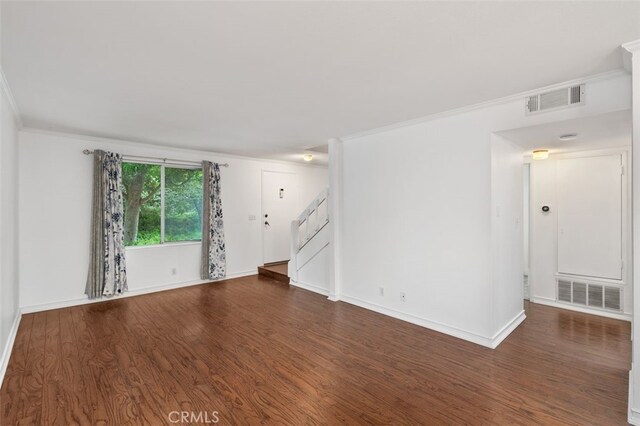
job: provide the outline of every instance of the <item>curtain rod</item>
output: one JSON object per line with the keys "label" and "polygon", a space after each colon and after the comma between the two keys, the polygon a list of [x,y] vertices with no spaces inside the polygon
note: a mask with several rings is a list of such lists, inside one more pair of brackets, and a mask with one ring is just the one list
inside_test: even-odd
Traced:
{"label": "curtain rod", "polygon": [[[193,161],[186,160],[174,159],[155,157],[144,156],[128,155],[123,155],[123,158],[140,159],[155,160],[159,160],[163,162],[178,162],[188,164],[196,164],[201,165],[201,163]],[[86,155],[90,155],[94,153],[94,151],[85,148],[82,152]],[[229,163],[215,163],[222,167],[229,167]]]}

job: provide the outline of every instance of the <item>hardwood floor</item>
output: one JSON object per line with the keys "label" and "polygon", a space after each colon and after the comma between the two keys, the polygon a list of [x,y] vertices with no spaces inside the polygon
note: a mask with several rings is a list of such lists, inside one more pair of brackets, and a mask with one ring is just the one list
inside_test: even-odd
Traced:
{"label": "hardwood floor", "polygon": [[168,424],[171,411],[217,412],[221,424],[285,423],[290,424],[591,424],[595,425],[626,424],[627,383],[630,364],[630,325],[624,322],[532,304],[526,305],[527,320],[495,351],[341,302],[333,303],[324,297],[262,277],[251,277],[23,316],[1,393],[0,425],[81,424]]}

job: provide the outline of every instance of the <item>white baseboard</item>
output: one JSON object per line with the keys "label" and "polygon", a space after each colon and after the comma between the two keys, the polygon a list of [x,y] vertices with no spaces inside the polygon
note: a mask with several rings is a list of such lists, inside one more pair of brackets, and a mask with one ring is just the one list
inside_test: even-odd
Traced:
{"label": "white baseboard", "polygon": [[497,348],[499,344],[515,330],[526,318],[524,310],[519,313],[510,321],[499,331],[492,337],[492,347],[493,349]]}
{"label": "white baseboard", "polygon": [[634,399],[634,383],[633,366],[633,362],[632,367],[629,372],[629,376],[628,380],[629,384],[628,395],[628,423],[636,426],[640,426],[640,412],[632,407]]}
{"label": "white baseboard", "polygon": [[0,388],[2,385],[12,351],[15,340],[21,319],[22,315],[19,309],[15,317],[10,330],[8,338],[0,359]]}
{"label": "white baseboard", "polygon": [[328,300],[335,302],[340,301],[340,296],[337,294],[333,294],[329,293],[328,296]]}
{"label": "white baseboard", "polygon": [[[214,280],[197,280],[193,281],[181,282],[158,286],[152,286],[131,290],[121,295],[108,298],[92,299],[88,299],[86,295],[77,298],[34,305],[24,306],[20,308],[22,314],[31,313],[82,305],[97,303],[142,295],[192,286],[213,282]],[[223,279],[215,281],[223,281],[257,274],[257,270],[251,270],[238,273],[230,274]]]}
{"label": "white baseboard", "polygon": [[297,282],[292,279],[290,282],[291,285],[313,292],[326,296],[330,295],[329,294],[329,291],[325,288],[298,281]]}
{"label": "white baseboard", "polygon": [[557,302],[556,300],[543,297],[533,297],[530,301],[534,303],[537,303],[553,307],[584,313],[610,318],[627,321],[632,321],[632,315],[625,313],[618,313],[586,308],[581,308],[583,307]]}
{"label": "white baseboard", "polygon": [[359,299],[341,294],[339,300],[385,315],[427,328],[442,333],[474,343],[493,349],[495,349],[524,319],[524,312],[521,312],[493,337],[488,337],[480,335],[476,333],[464,330],[410,314],[398,311]]}
{"label": "white baseboard", "polygon": [[634,383],[635,383],[633,371],[633,363],[632,368],[629,372],[629,381],[628,404],[628,417],[627,421],[631,424],[636,426],[640,426],[640,408],[634,408],[633,405],[635,401],[634,394]]}

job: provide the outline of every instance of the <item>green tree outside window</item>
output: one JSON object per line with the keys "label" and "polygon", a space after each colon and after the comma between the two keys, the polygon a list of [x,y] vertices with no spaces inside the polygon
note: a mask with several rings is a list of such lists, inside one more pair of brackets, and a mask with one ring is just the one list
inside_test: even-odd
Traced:
{"label": "green tree outside window", "polygon": [[[194,241],[201,239],[202,215],[202,169],[172,167],[161,165],[134,163],[123,163],[123,179],[125,246],[138,246],[160,244],[167,242]],[[164,239],[162,229],[162,202],[164,198]],[[162,181],[164,176],[164,192]]]}

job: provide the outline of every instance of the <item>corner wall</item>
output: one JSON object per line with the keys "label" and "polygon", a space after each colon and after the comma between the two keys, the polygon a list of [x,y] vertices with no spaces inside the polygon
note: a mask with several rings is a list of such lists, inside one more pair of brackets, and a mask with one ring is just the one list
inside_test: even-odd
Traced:
{"label": "corner wall", "polygon": [[[300,212],[328,184],[327,168],[221,155],[213,153],[175,149],[127,142],[23,130],[20,134],[20,239],[20,278],[21,306],[26,312],[86,302],[84,292],[88,263],[92,176],[92,158],[83,154],[82,149],[104,149],[130,155],[174,158],[195,161],[209,160],[229,163],[231,167],[222,169],[222,197],[225,226],[228,277],[255,274],[257,266],[262,265],[262,226],[260,220],[249,220],[248,215],[261,216],[261,173],[263,169],[296,173],[300,185],[298,205]],[[129,289],[131,293],[152,291],[202,282],[199,275],[200,243],[178,243],[158,246],[127,248],[127,262]],[[172,275],[172,268],[178,269],[176,275]]]}
{"label": "corner wall", "polygon": [[492,135],[491,147],[492,155],[491,172],[492,258],[493,262],[491,276],[493,289],[492,312],[492,326],[496,339],[504,339],[509,333],[507,329],[513,329],[524,320],[523,299],[524,248],[523,233],[523,193],[522,188],[523,148],[498,135]]}
{"label": "corner wall", "polygon": [[18,233],[18,136],[19,120],[6,82],[0,68],[0,218],[0,382],[1,384],[9,359],[11,349],[20,318],[19,303]]}
{"label": "corner wall", "polygon": [[[499,131],[630,109],[630,75],[621,72],[604,76],[561,83],[554,88],[586,82],[588,102],[583,106],[527,116],[524,112],[524,94],[453,112],[377,130],[343,139],[342,199],[342,252],[335,261],[341,266],[336,275],[342,277],[339,299],[489,347],[495,347],[524,318],[515,312],[522,309],[522,270],[517,280],[495,260],[494,245],[499,231],[492,217],[493,177],[492,158],[492,134]],[[509,277],[504,281],[496,283],[494,277]],[[500,288],[512,285],[507,292]],[[521,241],[522,234],[512,237]]]}

